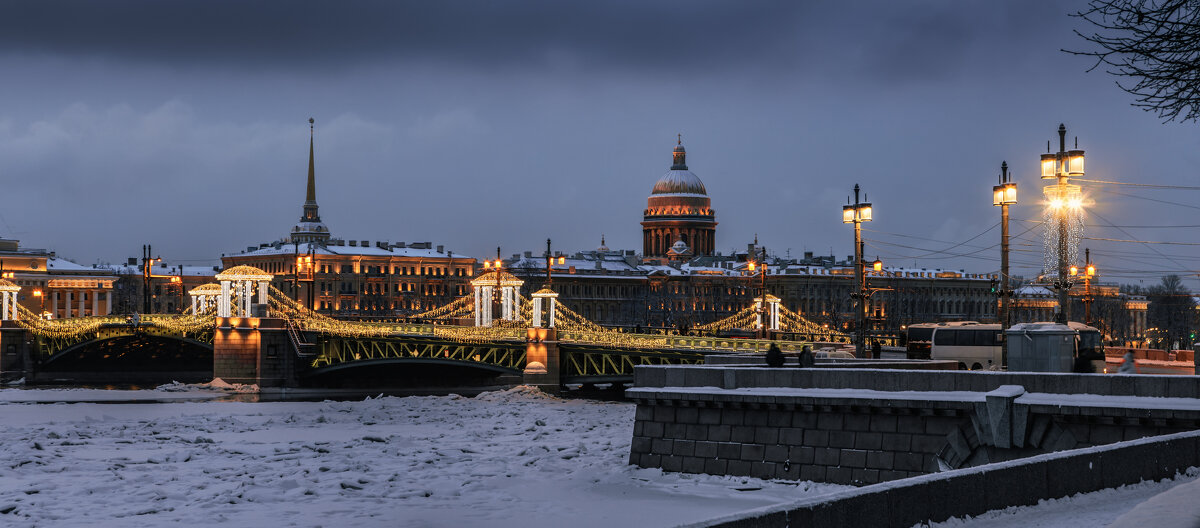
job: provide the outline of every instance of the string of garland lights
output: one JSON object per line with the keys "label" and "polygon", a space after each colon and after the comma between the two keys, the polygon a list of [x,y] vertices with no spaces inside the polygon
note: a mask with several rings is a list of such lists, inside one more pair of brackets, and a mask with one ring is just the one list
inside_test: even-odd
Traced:
{"label": "string of garland lights", "polygon": [[22,306],[18,305],[18,310],[20,317],[16,322],[21,327],[39,336],[53,338],[67,338],[96,332],[102,325],[109,324],[125,323],[125,318],[115,316],[93,317],[86,317],[46,320],[31,312]]}
{"label": "string of garland lights", "polygon": [[175,332],[179,332],[185,334],[194,334],[214,329],[214,317],[210,314],[201,314],[199,315],[153,315],[141,316],[140,324],[166,329]]}
{"label": "string of garland lights", "polygon": [[783,329],[792,332],[808,333],[814,336],[819,336],[831,340],[836,337],[849,337],[848,334],[830,329],[816,323],[804,317],[800,314],[787,309],[781,305],[779,308]]}
{"label": "string of garland lights", "polygon": [[750,328],[754,321],[757,312],[754,306],[750,306],[726,318],[702,325],[696,326],[695,329],[702,332],[714,332],[738,329]]}
{"label": "string of garland lights", "polygon": [[473,314],[474,310],[473,303],[474,298],[473,295],[465,295],[456,299],[449,304],[420,313],[412,315],[413,318],[426,319],[445,319]]}

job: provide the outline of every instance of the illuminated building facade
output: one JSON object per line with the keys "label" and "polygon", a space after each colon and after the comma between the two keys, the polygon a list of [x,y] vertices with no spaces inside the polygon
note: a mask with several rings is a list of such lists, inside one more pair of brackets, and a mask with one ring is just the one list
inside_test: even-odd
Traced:
{"label": "illuminated building facade", "polygon": [[643,233],[643,257],[648,259],[673,257],[677,259],[685,250],[690,252],[690,256],[712,256],[715,248],[715,215],[704,185],[699,178],[688,169],[686,162],[686,152],[680,141],[673,151],[673,163],[669,171],[656,182],[648,199],[642,223]]}
{"label": "illuminated building facade", "polygon": [[41,249],[21,248],[17,240],[0,239],[0,271],[8,280],[21,287],[17,295],[18,303],[31,312],[55,318],[69,318],[96,315],[106,315],[114,311],[112,292],[114,284],[118,278],[108,269],[80,265],[56,256],[54,252]]}

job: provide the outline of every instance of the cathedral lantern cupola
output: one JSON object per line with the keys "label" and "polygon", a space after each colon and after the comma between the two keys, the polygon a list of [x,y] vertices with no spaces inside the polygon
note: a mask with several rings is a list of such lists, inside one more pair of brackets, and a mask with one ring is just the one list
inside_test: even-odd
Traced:
{"label": "cathedral lantern cupola", "polygon": [[696,175],[689,170],[686,161],[686,151],[679,136],[672,152],[672,164],[668,172],[656,182],[648,199],[643,220],[643,256],[647,258],[663,258],[671,256],[671,248],[681,240],[694,256],[713,255],[715,246],[715,215],[704,184]]}

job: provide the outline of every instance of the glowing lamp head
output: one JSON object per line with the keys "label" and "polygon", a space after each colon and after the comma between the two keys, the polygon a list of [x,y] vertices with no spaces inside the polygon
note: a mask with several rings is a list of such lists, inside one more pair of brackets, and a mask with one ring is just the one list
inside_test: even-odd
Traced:
{"label": "glowing lamp head", "polygon": [[1084,176],[1084,150],[1070,150],[1067,154],[1067,172],[1072,176]]}
{"label": "glowing lamp head", "polygon": [[844,205],[843,208],[843,223],[853,223],[855,219],[854,209],[854,205]]}
{"label": "glowing lamp head", "polygon": [[491,265],[491,261],[489,261],[485,260],[483,264],[485,269],[490,269]]}
{"label": "glowing lamp head", "polygon": [[1052,153],[1041,154],[1041,178],[1046,179],[1055,178],[1056,174],[1057,156]]}
{"label": "glowing lamp head", "polygon": [[1090,264],[1086,266],[1086,274],[1089,278],[1090,277],[1094,276],[1096,272],[1096,269],[1094,265]]}
{"label": "glowing lamp head", "polygon": [[1069,271],[1070,275],[1074,276],[1078,275],[1078,271],[1079,271],[1077,266],[1070,266]]}
{"label": "glowing lamp head", "polygon": [[863,203],[859,205],[858,214],[859,220],[863,222],[868,222],[873,220],[873,209],[871,203]]}
{"label": "glowing lamp head", "polygon": [[558,259],[558,264],[563,265],[561,264],[565,264],[565,256],[560,256]]}
{"label": "glowing lamp head", "polygon": [[748,267],[749,271],[755,271],[756,269],[756,263],[752,261],[748,262]]}
{"label": "glowing lamp head", "polygon": [[33,294],[34,297],[41,297],[42,295],[42,291],[40,290],[34,290],[32,294]]}
{"label": "glowing lamp head", "polygon": [[878,272],[882,270],[883,265],[882,261],[877,258],[872,264],[872,269],[877,272]]}

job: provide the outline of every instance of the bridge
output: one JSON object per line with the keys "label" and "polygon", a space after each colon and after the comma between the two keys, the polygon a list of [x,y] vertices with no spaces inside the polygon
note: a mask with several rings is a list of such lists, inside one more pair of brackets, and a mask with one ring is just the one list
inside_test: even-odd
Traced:
{"label": "bridge", "polygon": [[[702,363],[706,354],[735,352],[762,353],[773,345],[794,353],[811,342],[633,333],[602,327],[571,311],[549,288],[536,292],[531,300],[519,294],[520,280],[501,270],[490,271],[472,280],[473,293],[413,317],[426,324],[345,321],[317,313],[270,286],[271,275],[249,266],[236,266],[217,275],[218,283],[192,289],[192,306],[182,315],[133,315],[44,320],[18,306],[0,328],[0,378],[26,378],[28,382],[79,381],[200,381],[217,377],[233,383],[255,384],[261,387],[340,386],[390,386],[396,383],[437,380],[449,383],[532,384],[556,391],[560,386],[632,382],[634,367],[645,365],[689,365]],[[830,341],[846,336],[821,327],[780,306],[778,298],[768,295],[733,316],[698,328],[713,335],[725,330],[754,328],[765,334],[775,331],[801,332]],[[454,324],[472,320],[474,325]]]}

